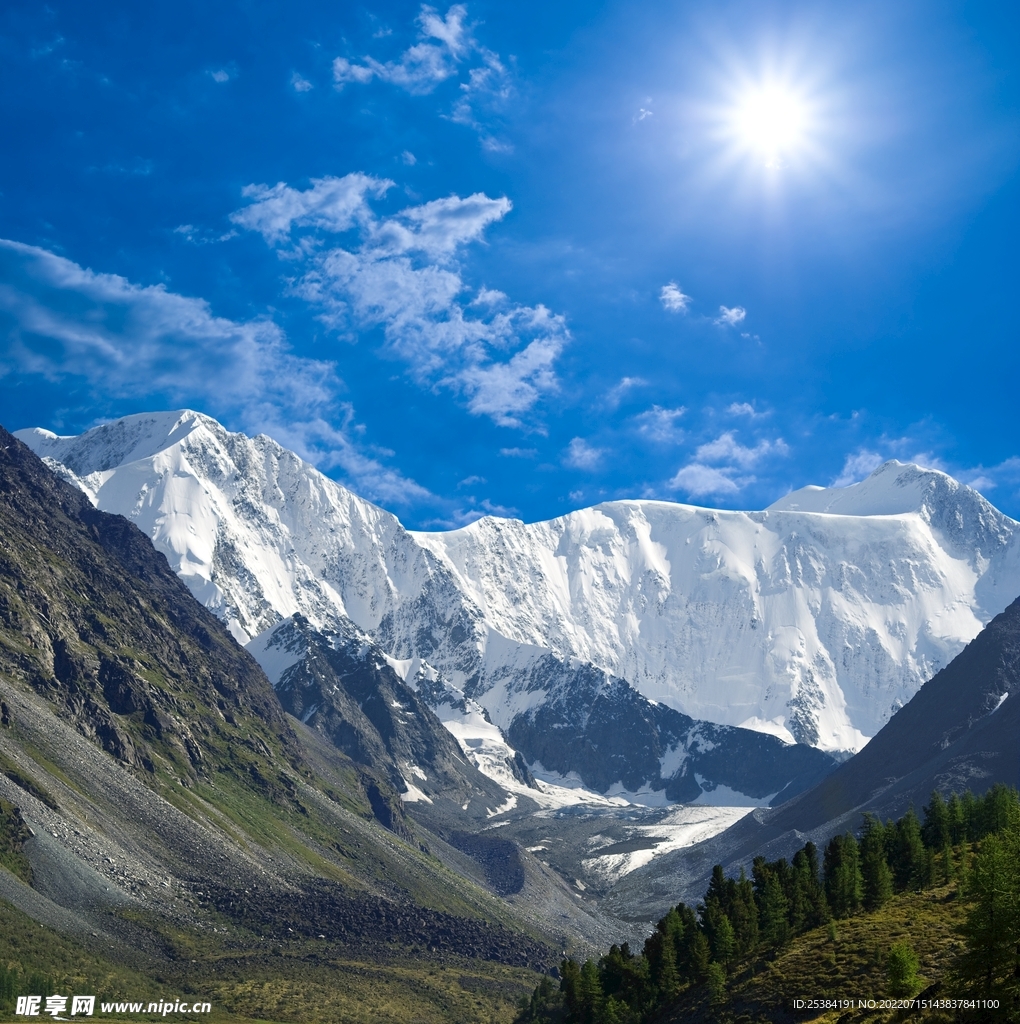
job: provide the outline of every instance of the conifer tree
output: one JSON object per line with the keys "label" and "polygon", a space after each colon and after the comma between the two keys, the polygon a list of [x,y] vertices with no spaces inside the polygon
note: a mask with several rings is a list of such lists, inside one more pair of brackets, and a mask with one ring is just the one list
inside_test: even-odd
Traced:
{"label": "conifer tree", "polygon": [[963,821],[963,841],[973,842],[978,838],[979,824],[979,811],[978,804],[971,790],[966,790],[961,797],[961,813]]}
{"label": "conifer tree", "polygon": [[943,884],[947,885],[951,883],[955,876],[952,847],[947,839],[942,851]]}
{"label": "conifer tree", "polygon": [[975,902],[962,929],[967,947],[959,966],[959,974],[987,997],[1003,991],[1012,995],[1020,991],[1020,831],[1013,829],[984,839],[971,871],[969,893]]}
{"label": "conifer tree", "polygon": [[868,814],[865,818],[865,824],[860,843],[861,867],[863,882],[863,901],[866,909],[875,910],[882,906],[892,895],[893,887],[892,873],[886,860],[885,847],[885,829],[875,816]]}
{"label": "conifer tree", "polygon": [[966,836],[965,820],[963,806],[958,795],[954,791],[951,795],[947,804],[947,820],[950,833],[950,841],[953,846],[958,845],[965,840]]}
{"label": "conifer tree", "polygon": [[706,936],[699,930],[694,928],[687,946],[687,963],[690,980],[695,983],[701,983],[706,979],[708,967],[711,961],[711,952]]}
{"label": "conifer tree", "polygon": [[588,958],[580,971],[577,988],[577,1006],[575,1011],[577,1024],[598,1024],[603,1002],[603,995],[598,968],[594,961]]}
{"label": "conifer tree", "polygon": [[893,872],[895,888],[900,891],[910,888],[919,889],[924,886],[927,864],[921,834],[920,823],[911,807],[896,824],[893,847],[894,853],[890,863]]}
{"label": "conifer tree", "polygon": [[759,907],[760,935],[763,942],[772,947],[785,945],[789,937],[789,928],[788,917],[789,905],[778,876],[774,871],[770,871],[765,876],[761,891]]}
{"label": "conifer tree", "polygon": [[733,899],[731,903],[730,915],[735,934],[737,952],[741,955],[751,951],[757,947],[759,940],[758,913],[751,881],[747,877],[742,867],[739,878],[735,883]]}
{"label": "conifer tree", "polygon": [[734,957],[736,953],[736,942],[735,933],[728,917],[723,913],[717,923],[712,950],[713,959],[717,962],[724,965],[729,963]]}
{"label": "conifer tree", "polygon": [[863,892],[863,883],[857,842],[853,834],[849,832],[842,836],[835,836],[827,846],[824,857],[825,890],[828,904],[834,916],[838,918],[849,916],[860,908]]}
{"label": "conifer tree", "polygon": [[922,828],[922,839],[926,847],[935,850],[941,850],[948,840],[950,834],[948,810],[940,793],[935,789],[931,795],[929,804],[923,808],[925,819]]}

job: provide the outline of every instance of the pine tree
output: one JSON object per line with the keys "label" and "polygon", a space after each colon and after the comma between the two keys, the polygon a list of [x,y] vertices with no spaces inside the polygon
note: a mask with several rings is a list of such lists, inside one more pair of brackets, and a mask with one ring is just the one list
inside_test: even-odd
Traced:
{"label": "pine tree", "polygon": [[970,846],[967,842],[963,842],[960,847],[960,855],[957,867],[957,898],[964,898],[969,896],[971,872],[970,873],[971,857]]}
{"label": "pine tree", "polygon": [[712,949],[713,959],[717,962],[724,965],[729,963],[734,957],[736,953],[736,942],[734,930],[727,916],[723,914],[717,924]]}
{"label": "pine tree", "polygon": [[695,983],[702,983],[707,976],[708,967],[711,961],[711,953],[707,938],[700,930],[694,929],[687,942],[686,959],[690,980]]}
{"label": "pine tree", "polygon": [[969,893],[975,901],[962,930],[966,941],[966,950],[959,964],[959,974],[987,997],[1001,991],[1016,993],[1020,985],[1020,832],[1013,830],[984,838],[971,870]]}
{"label": "pine tree", "polygon": [[788,918],[789,904],[776,872],[767,872],[761,892],[759,907],[760,933],[762,941],[772,948],[784,945],[789,937],[789,925]]}
{"label": "pine tree", "polygon": [[913,948],[908,943],[897,943],[891,947],[887,960],[887,978],[889,983],[891,995],[901,997],[914,995],[920,986],[917,977],[917,972],[919,965],[919,960]]}
{"label": "pine tree", "polygon": [[963,805],[955,792],[950,796],[947,806],[947,816],[951,845],[957,846],[966,839],[966,831]]}
{"label": "pine tree", "polygon": [[919,889],[925,884],[926,862],[924,847],[921,837],[920,823],[911,807],[896,824],[893,844],[894,854],[890,862],[893,873],[895,888],[900,891],[910,888]]}
{"label": "pine tree", "polygon": [[741,867],[741,873],[735,884],[734,898],[731,904],[731,922],[734,928],[738,956],[751,951],[757,947],[759,940],[758,913],[754,898],[753,886]]}
{"label": "pine tree", "polygon": [[574,1021],[579,1020],[578,1014],[580,1010],[580,969],[577,963],[572,958],[562,960],[560,967],[561,982],[560,986],[569,1020]]}
{"label": "pine tree", "polygon": [[934,850],[941,850],[946,844],[950,835],[950,831],[948,810],[940,792],[933,790],[929,804],[923,809],[925,818],[921,831],[924,844],[927,848]]}
{"label": "pine tree", "polygon": [[865,824],[860,843],[861,867],[863,882],[863,899],[866,909],[875,910],[882,906],[892,895],[893,885],[892,873],[887,862],[885,852],[885,829],[877,818],[871,815],[865,815]]}
{"label": "pine tree", "polygon": [[849,916],[860,908],[863,892],[863,880],[861,872],[858,846],[855,837],[849,832],[842,836],[835,836],[827,846],[824,857],[825,890],[829,906],[834,916],[838,918]]}
{"label": "pine tree", "polygon": [[978,804],[972,792],[968,790],[963,793],[961,800],[961,814],[963,821],[963,840],[972,842],[979,838],[979,809]]}
{"label": "pine tree", "polygon": [[953,861],[953,852],[948,838],[942,849],[943,884],[947,885],[951,883],[955,876]]}

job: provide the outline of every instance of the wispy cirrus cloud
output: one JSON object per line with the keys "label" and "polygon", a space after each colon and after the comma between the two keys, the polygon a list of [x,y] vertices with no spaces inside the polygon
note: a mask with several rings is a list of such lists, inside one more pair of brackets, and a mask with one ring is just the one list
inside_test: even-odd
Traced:
{"label": "wispy cirrus cloud", "polygon": [[432,91],[438,84],[456,74],[460,63],[476,49],[476,44],[466,24],[467,8],[461,3],[450,7],[445,17],[440,17],[434,8],[423,4],[417,19],[420,41],[403,52],[397,60],[383,63],[370,56],[365,56],[360,64],[338,56],[333,63],[334,84],[339,89],[350,83],[368,83],[374,78],[396,85],[414,94],[425,94]]}
{"label": "wispy cirrus cloud", "polygon": [[570,442],[564,454],[563,460],[564,464],[575,469],[592,470],[599,465],[605,453],[603,449],[592,446],[584,439],[580,437],[575,437]]}
{"label": "wispy cirrus cloud", "polygon": [[860,448],[846,457],[842,471],[832,482],[831,487],[845,487],[864,479],[886,460],[882,455],[875,451],[864,448]]}
{"label": "wispy cirrus cloud", "polygon": [[[500,425],[520,427],[542,396],[558,389],[554,363],[570,338],[564,319],[542,306],[519,306],[498,290],[482,288],[472,293],[462,278],[457,256],[464,246],[480,241],[487,227],[503,218],[511,209],[510,200],[477,193],[467,197],[452,196],[409,207],[387,218],[374,214],[368,199],[381,197],[393,183],[361,174],[339,178],[316,179],[303,191],[281,184],[271,187],[251,184],[243,192],[253,202],[231,216],[234,223],[257,231],[285,257],[303,262],[304,269],[292,291],[319,308],[321,317],[337,330],[382,329],[386,354],[403,362],[420,384],[457,393],[471,413],[487,416]],[[349,235],[342,245],[329,243],[328,235]],[[301,235],[300,228],[311,229],[312,235]]]}
{"label": "wispy cirrus cloud", "polygon": [[606,394],[604,401],[606,406],[612,409],[616,409],[627,395],[635,389],[648,386],[648,381],[643,378],[635,376],[623,376]]}
{"label": "wispy cirrus cloud", "polygon": [[366,85],[375,79],[401,88],[413,95],[428,95],[448,79],[458,79],[458,97],[454,102],[448,116],[450,120],[471,127],[479,133],[484,147],[494,151],[511,149],[510,145],[494,136],[490,122],[510,98],[513,90],[510,72],[498,54],[484,46],[477,40],[467,20],[467,6],[455,3],[443,17],[432,6],[422,5],[417,19],[418,41],[403,51],[395,60],[381,61],[368,54],[356,61],[345,57],[336,57],[332,65],[334,84],[339,91],[352,84]]}
{"label": "wispy cirrus cloud", "polygon": [[54,381],[84,380],[98,402],[127,397],[194,406],[234,421],[249,433],[266,432],[323,468],[340,467],[358,491],[381,501],[400,503],[436,501],[426,489],[387,466],[352,438],[356,427],[353,408],[338,398],[342,388],[334,363],[302,357],[292,351],[279,327],[268,318],[241,322],[214,315],[206,301],[173,293],[161,285],[143,287],[117,275],[95,272],[45,249],[0,239],[0,330],[6,338],[0,376],[35,375]]}
{"label": "wispy cirrus cloud", "polygon": [[651,408],[641,413],[634,418],[640,434],[652,441],[661,444],[677,444],[683,439],[684,433],[678,426],[678,422],[686,413],[686,408],[682,406],[674,408],[664,408],[654,404]]}

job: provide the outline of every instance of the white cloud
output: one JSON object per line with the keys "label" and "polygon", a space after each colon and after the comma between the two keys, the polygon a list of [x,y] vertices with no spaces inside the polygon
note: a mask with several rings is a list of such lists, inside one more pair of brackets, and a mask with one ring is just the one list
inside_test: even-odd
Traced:
{"label": "white cloud", "polygon": [[247,229],[259,231],[269,244],[276,244],[287,238],[295,226],[312,227],[338,233],[348,231],[357,224],[369,222],[371,216],[366,200],[367,196],[381,197],[393,186],[393,182],[354,172],[341,178],[331,177],[311,180],[312,187],[303,191],[290,188],[283,181],[274,186],[251,184],[242,189],[242,195],[253,202],[230,216],[232,222]]}
{"label": "white cloud", "polygon": [[354,173],[343,178],[318,179],[304,192],[285,186],[248,186],[243,193],[255,202],[232,215],[233,222],[261,232],[269,244],[287,243],[294,225],[335,232],[357,229],[356,243],[347,248],[298,243],[287,255],[305,261],[305,269],[292,291],[320,307],[324,320],[340,331],[382,327],[387,354],[404,362],[420,383],[461,393],[469,410],[507,426],[517,426],[542,395],[558,388],[553,364],[570,337],[564,319],[545,308],[516,305],[495,289],[481,288],[473,302],[461,299],[467,290],[454,257],[465,245],[480,240],[487,226],[503,218],[511,208],[510,200],[477,193],[465,198],[452,196],[408,208],[388,218],[376,217],[367,202],[368,195],[381,196],[392,183]]}
{"label": "white cloud", "polygon": [[780,437],[774,440],[762,439],[753,447],[741,445],[731,430],[699,446],[692,461],[680,469],[669,482],[669,487],[675,490],[682,490],[692,496],[707,495],[734,495],[757,479],[748,472],[770,457],[789,455],[789,448]]}
{"label": "white cloud", "polygon": [[314,88],[312,82],[305,78],[296,71],[291,75],[291,85],[296,92],[302,93],[310,91]]}
{"label": "white cloud", "polygon": [[407,166],[413,166],[417,164],[417,159],[413,153],[406,149],[401,155],[402,162]]}
{"label": "white cloud", "polygon": [[512,147],[495,137],[482,120],[490,119],[508,104],[513,92],[511,77],[499,55],[479,43],[466,23],[467,9],[462,3],[451,6],[443,18],[429,5],[423,5],[417,20],[420,41],[405,50],[397,60],[383,62],[366,55],[359,64],[338,56],[333,63],[334,86],[339,90],[352,83],[366,84],[376,79],[402,88],[413,95],[427,95],[444,81],[459,76],[461,67],[475,58],[480,62],[467,69],[466,78],[459,83],[459,94],[448,119],[479,131],[484,147],[491,151],[509,151]]}
{"label": "white cloud", "polygon": [[465,5],[459,4],[450,7],[444,19],[432,8],[423,4],[418,19],[420,42],[407,49],[398,60],[382,63],[369,56],[360,65],[341,57],[336,58],[333,63],[334,82],[339,90],[351,82],[368,83],[373,77],[398,86],[413,94],[425,94],[432,91],[438,84],[456,73],[458,65],[474,48],[474,40],[464,24],[467,12]]}
{"label": "white cloud", "polygon": [[653,112],[645,108],[639,108],[638,112],[634,116],[633,123],[638,123],[648,118],[653,116]]}
{"label": "white cloud", "polygon": [[6,336],[0,373],[39,375],[54,381],[83,378],[102,399],[137,398],[197,406],[218,416],[229,417],[250,433],[266,432],[322,467],[341,467],[357,490],[377,500],[389,502],[434,501],[428,491],[363,452],[349,437],[355,428],[351,406],[337,399],[342,387],[333,363],[294,355],[278,326],[267,319],[239,322],[215,316],[205,301],[173,293],[161,285],[142,287],[114,274],[96,273],[48,250],[0,239],[0,327]]}
{"label": "white cloud", "polygon": [[683,292],[676,282],[671,281],[662,287],[659,297],[663,306],[667,311],[675,313],[686,313],[692,298]]}
{"label": "white cloud", "polygon": [[524,458],[528,459],[535,458],[538,454],[537,449],[531,448],[509,447],[504,447],[499,450],[499,454],[504,457],[519,458]]}
{"label": "white cloud", "polygon": [[674,444],[679,443],[684,435],[676,422],[687,413],[685,407],[663,408],[654,404],[651,408],[635,417],[640,433],[654,442]]}
{"label": "white cloud", "polygon": [[738,481],[733,479],[731,470],[708,466],[695,462],[681,468],[669,482],[669,487],[674,490],[681,490],[692,496],[713,495],[726,495],[738,493],[746,483],[751,482],[753,478]]}
{"label": "white cloud", "polygon": [[847,455],[842,471],[832,483],[832,487],[845,487],[864,479],[884,462],[885,458],[876,452],[861,448],[857,452]]}
{"label": "white cloud", "polygon": [[575,436],[571,441],[566,450],[563,461],[565,465],[584,470],[593,470],[599,463],[604,453],[603,449],[596,448],[590,445],[583,439]]}
{"label": "white cloud", "polygon": [[696,457],[700,462],[715,463],[728,463],[744,469],[752,468],[770,455],[787,455],[790,449],[781,438],[771,441],[763,438],[753,449],[738,443],[732,431],[727,431],[715,439],[698,447]]}
{"label": "white cloud", "polygon": [[395,218],[381,222],[376,232],[375,243],[393,253],[417,250],[434,257],[442,257],[450,254],[459,246],[479,239],[488,225],[503,218],[513,208],[510,200],[505,197],[493,199],[480,192],[464,198],[453,196],[436,200],[404,210]]}
{"label": "white cloud", "polygon": [[742,307],[738,306],[731,308],[722,305],[719,307],[720,315],[715,319],[714,323],[721,326],[736,326],[745,320],[746,316],[746,310]]}
{"label": "white cloud", "polygon": [[230,80],[231,76],[230,72],[225,69],[217,69],[217,70],[209,72],[210,76],[216,83],[221,84],[228,82]]}
{"label": "white cloud", "polygon": [[1013,456],[992,467],[979,466],[964,470],[954,474],[957,478],[969,486],[982,492],[1004,487],[1014,490],[1020,485],[1020,457]]}
{"label": "white cloud", "polygon": [[636,377],[626,376],[621,378],[617,384],[607,392],[605,402],[611,408],[617,408],[627,393],[635,388],[647,386],[648,382],[644,378]]}
{"label": "white cloud", "polygon": [[732,416],[746,416],[752,419],[764,418],[770,414],[766,412],[758,412],[752,404],[746,402],[740,403],[735,402],[726,408],[726,413]]}

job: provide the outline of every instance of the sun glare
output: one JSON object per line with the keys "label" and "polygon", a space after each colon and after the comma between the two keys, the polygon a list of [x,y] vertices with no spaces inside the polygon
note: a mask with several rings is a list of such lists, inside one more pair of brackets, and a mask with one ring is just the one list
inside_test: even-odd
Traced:
{"label": "sun glare", "polygon": [[760,159],[769,167],[779,166],[806,146],[809,124],[808,104],[791,88],[777,85],[755,85],[747,88],[737,99],[731,113],[730,126],[736,146]]}

